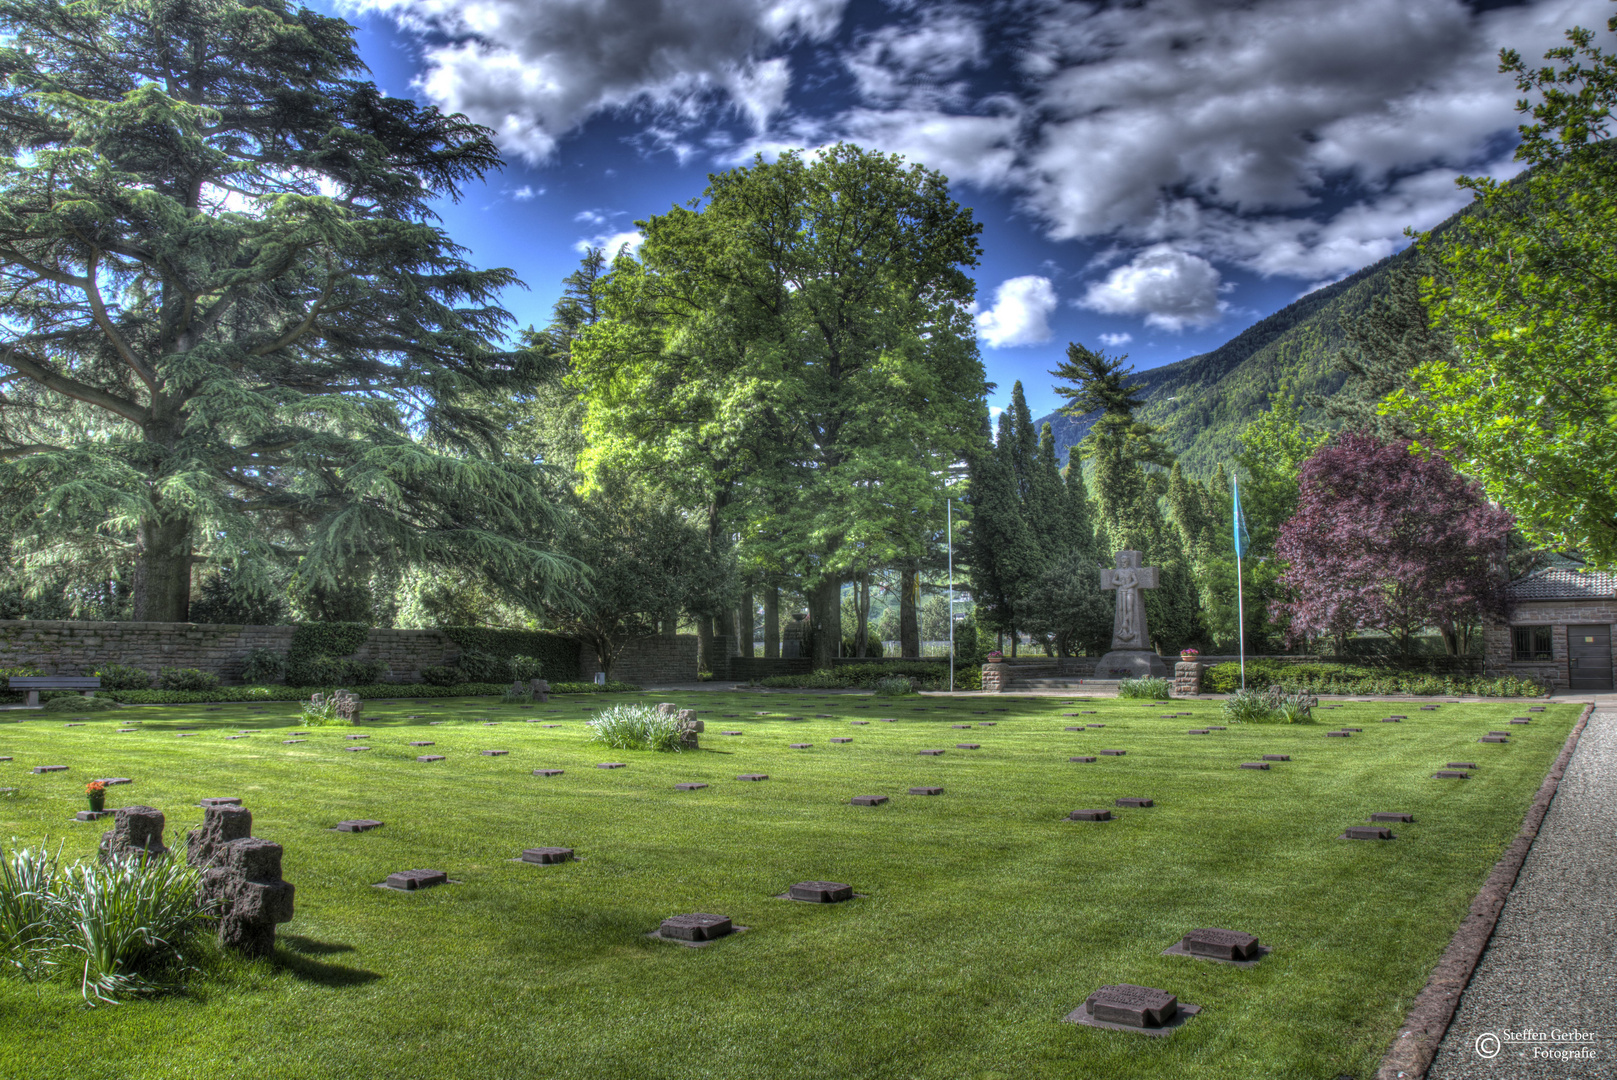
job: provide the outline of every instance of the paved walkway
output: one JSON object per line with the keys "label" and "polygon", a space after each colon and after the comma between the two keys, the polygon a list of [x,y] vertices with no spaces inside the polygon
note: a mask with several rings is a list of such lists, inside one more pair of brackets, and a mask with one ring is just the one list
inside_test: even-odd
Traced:
{"label": "paved walkway", "polygon": [[[1578,1080],[1617,1077],[1617,695],[1583,693],[1581,701],[1596,697],[1597,711],[1591,716],[1502,912],[1496,928],[1427,1075],[1432,1080]],[[1579,695],[1556,695],[1578,701]]]}

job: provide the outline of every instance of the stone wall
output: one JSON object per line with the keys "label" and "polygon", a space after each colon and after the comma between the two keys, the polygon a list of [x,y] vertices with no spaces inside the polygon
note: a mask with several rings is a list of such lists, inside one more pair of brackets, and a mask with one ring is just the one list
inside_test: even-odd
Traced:
{"label": "stone wall", "polygon": [[1199,695],[1201,691],[1203,665],[1199,662],[1177,661],[1174,666],[1173,691],[1174,697],[1190,697]]}
{"label": "stone wall", "polygon": [[[1568,625],[1604,624],[1612,627],[1613,652],[1617,653],[1617,599],[1556,601],[1520,601],[1515,605],[1508,624],[1489,624],[1484,628],[1485,670],[1488,675],[1513,675],[1536,678],[1548,682],[1556,690],[1568,689],[1570,681],[1567,630]],[[1520,662],[1513,660],[1512,627],[1550,625],[1552,629],[1552,661]]]}
{"label": "stone wall", "polygon": [[[116,663],[139,667],[155,676],[162,667],[192,668],[218,675],[226,684],[239,683],[246,653],[259,647],[285,654],[290,645],[294,627],[140,622],[84,622],[0,619],[0,667],[33,664],[48,674],[87,675],[100,665]],[[373,628],[354,657],[386,664],[386,681],[419,682],[422,667],[448,664],[459,658],[461,648],[436,629]],[[631,638],[614,663],[614,679],[638,683],[694,682],[696,678],[696,637],[695,636]],[[592,649],[580,644],[580,666],[583,680],[590,681],[599,667]]]}
{"label": "stone wall", "polygon": [[[612,664],[611,678],[615,681],[623,681],[647,686],[672,683],[693,683],[697,681],[697,637],[693,635],[656,636],[630,638]],[[580,670],[583,681],[592,681],[601,668],[593,648],[580,644]]]}
{"label": "stone wall", "polygon": [[986,663],[982,669],[982,691],[990,693],[1004,692],[1009,680],[1009,673],[1004,663]]}

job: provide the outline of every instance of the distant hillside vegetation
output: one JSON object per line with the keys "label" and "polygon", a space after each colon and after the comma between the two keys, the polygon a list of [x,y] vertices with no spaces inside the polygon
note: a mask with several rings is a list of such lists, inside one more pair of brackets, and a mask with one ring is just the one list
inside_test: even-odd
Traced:
{"label": "distant hillside vegetation", "polygon": [[[1167,445],[1178,455],[1188,475],[1209,476],[1220,461],[1232,466],[1239,434],[1251,419],[1267,408],[1269,397],[1283,380],[1289,382],[1294,393],[1333,394],[1341,386],[1346,374],[1333,366],[1332,359],[1345,342],[1340,320],[1357,318],[1382,291],[1388,270],[1414,254],[1412,247],[1305,296],[1255,324],[1215,350],[1137,374],[1134,380],[1146,388],[1147,403],[1141,418],[1162,427]],[[1071,447],[1084,438],[1098,413],[1075,419],[1057,413],[1036,420],[1036,426],[1050,422],[1063,463]]]}

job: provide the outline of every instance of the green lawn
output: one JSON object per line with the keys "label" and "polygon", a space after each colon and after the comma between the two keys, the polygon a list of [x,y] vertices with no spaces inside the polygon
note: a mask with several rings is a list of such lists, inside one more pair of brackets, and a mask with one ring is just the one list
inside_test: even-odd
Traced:
{"label": "green lawn", "polygon": [[[480,699],[367,703],[368,752],[342,752],[353,727],[295,731],[291,705],[123,709],[70,729],[60,714],[0,726],[0,784],[0,837],[66,839],[66,856],[90,856],[104,824],[68,824],[89,778],[130,776],[108,805],[151,804],[166,812],[170,847],[201,821],[200,797],[239,795],[254,814],[255,834],[282,843],[297,910],[272,961],[227,963],[182,997],[86,1011],[67,982],[37,988],[0,978],[0,1075],[9,1078],[447,1077],[805,1078],[1370,1077],[1402,1017],[1521,818],[1579,711],[1555,704],[1503,746],[1475,741],[1525,708],[1521,704],[1345,705],[1309,724],[1186,735],[1187,728],[1219,722],[1217,704],[924,697],[898,703],[852,694],[712,692],[678,695],[708,723],[699,754],[616,753],[587,744],[586,711],[621,697],[570,697],[528,710]],[[1117,981],[1162,987],[1205,1011],[1162,1040],[1060,1022],[1096,987]],[[1252,932],[1275,950],[1252,970],[1158,954],[1189,930],[1207,925]],[[645,939],[664,916],[714,911],[752,929],[700,950]],[[1383,809],[1414,812],[1393,843],[1335,840],[1343,828]],[[808,878],[851,883],[864,898],[825,907],[771,898]],[[410,895],[370,887],[393,870],[442,869],[460,883]],[[1067,823],[1065,814],[1126,795],[1155,799],[1106,823]],[[546,868],[513,861],[524,846],[573,846],[581,861]],[[1468,782],[1430,779],[1449,760],[1481,763]],[[331,832],[338,819],[370,817],[387,824],[363,835]],[[1293,756],[1265,772],[1237,768],[1267,752]],[[1068,763],[1101,748],[1125,748],[1126,757]],[[866,793],[893,797],[878,808],[847,804]],[[1342,724],[1365,728],[1348,740],[1323,736]],[[920,784],[942,785],[940,798],[904,794]],[[30,775],[36,764],[69,764],[68,773]],[[769,773],[767,783],[736,782],[742,772]]]}

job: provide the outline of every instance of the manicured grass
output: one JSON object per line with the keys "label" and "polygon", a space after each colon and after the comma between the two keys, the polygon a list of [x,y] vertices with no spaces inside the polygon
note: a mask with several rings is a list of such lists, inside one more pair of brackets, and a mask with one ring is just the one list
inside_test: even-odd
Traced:
{"label": "manicured grass", "polygon": [[[61,716],[0,725],[0,787],[0,837],[66,837],[66,858],[91,855],[104,824],[68,824],[89,778],[131,776],[108,805],[151,804],[168,814],[168,844],[181,849],[201,797],[239,795],[254,814],[255,835],[282,842],[298,908],[273,961],[222,963],[186,996],[86,1012],[67,982],[37,988],[0,978],[0,1077],[169,1077],[720,1078],[1367,1077],[1522,816],[1579,711],[1555,704],[1501,746],[1475,740],[1524,711],[1522,704],[1346,705],[1309,725],[1185,733],[1218,720],[1217,704],[967,697],[885,700],[851,694],[714,692],[678,695],[707,722],[700,753],[612,752],[586,743],[587,708],[666,695],[592,695],[525,710],[486,699],[367,705],[368,752],[344,753],[352,727],[294,730],[291,705],[126,709],[67,729]],[[1205,1011],[1167,1039],[1061,1023],[1098,986],[1122,981],[1164,988]],[[1253,932],[1275,951],[1252,970],[1158,954],[1188,930],[1209,925]],[[716,911],[751,930],[700,950],[645,939],[664,916]],[[809,878],[851,883],[864,898],[827,907],[771,899]],[[1390,843],[1336,840],[1342,829],[1388,809],[1415,814]],[[371,888],[393,870],[444,869],[459,883],[412,895]],[[1069,810],[1110,805],[1119,796],[1151,796],[1153,809],[1115,809],[1111,823],[1065,822]],[[543,868],[512,861],[527,846],[573,846],[581,861]],[[1470,781],[1430,779],[1449,760],[1480,763]],[[387,824],[363,835],[330,832],[337,820],[368,817]],[[1266,772],[1237,768],[1267,752],[1292,755]],[[1066,760],[1103,747],[1128,751],[1087,765]],[[867,793],[892,796],[877,808],[847,805]],[[68,773],[29,775],[35,764],[69,764]],[[1365,728],[1349,739],[1323,737],[1339,724]],[[942,797],[905,795],[923,783],[943,786]]]}

